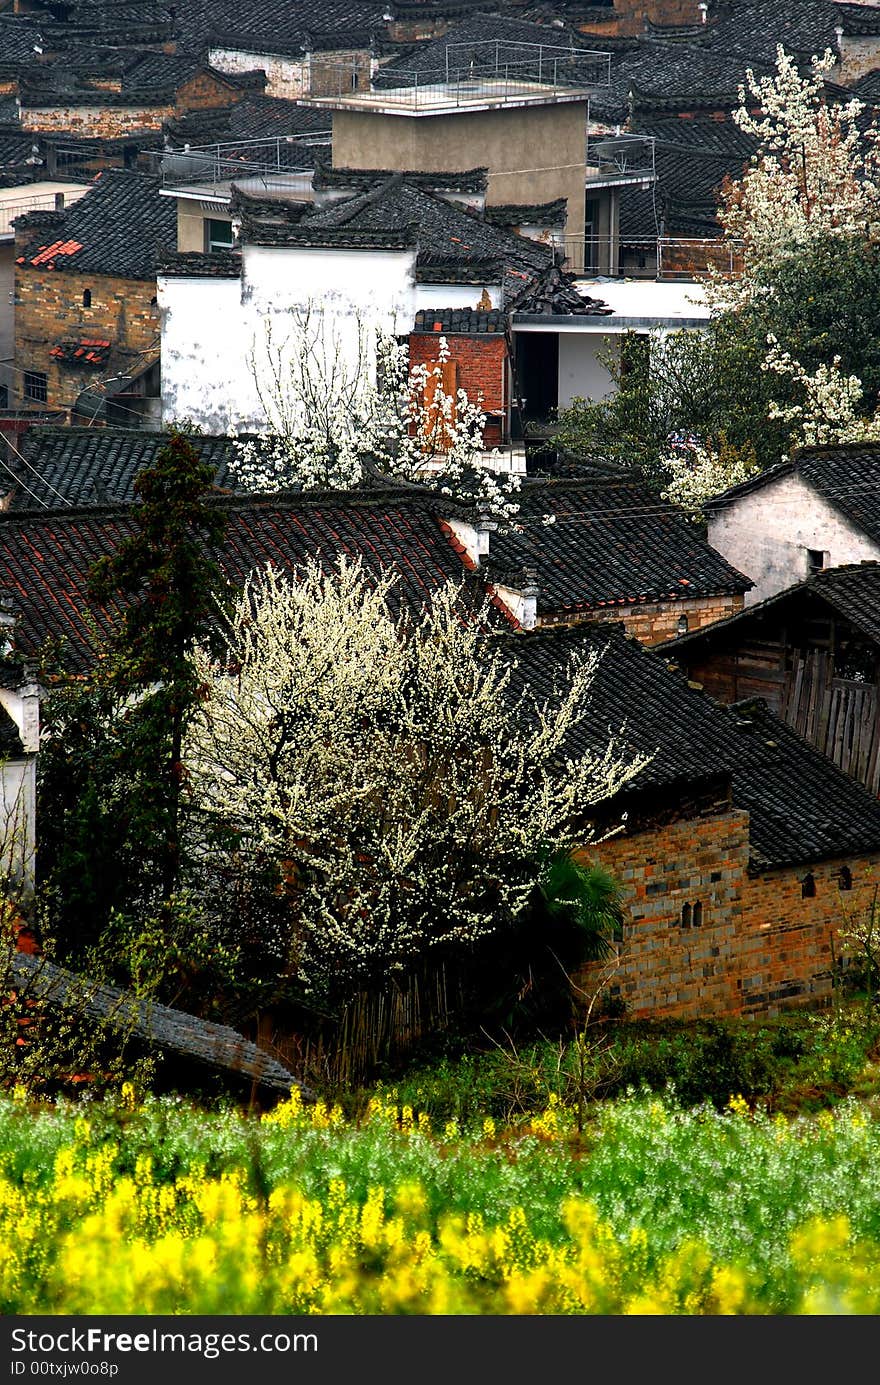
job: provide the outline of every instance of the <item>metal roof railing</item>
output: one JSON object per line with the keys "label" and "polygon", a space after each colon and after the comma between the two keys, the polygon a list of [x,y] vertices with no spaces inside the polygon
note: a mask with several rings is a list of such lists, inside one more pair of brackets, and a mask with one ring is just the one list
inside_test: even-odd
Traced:
{"label": "metal roof railing", "polygon": [[672,236],[632,237],[622,234],[612,237],[591,236],[583,237],[553,236],[553,244],[563,257],[579,261],[578,274],[584,276],[661,280],[687,280],[713,272],[736,276],[742,273],[742,243],[719,237],[676,237]]}
{"label": "metal roof railing", "polygon": [[222,193],[234,182],[276,189],[289,185],[299,175],[311,173],[311,162],[302,157],[302,149],[313,147],[330,148],[330,131],[304,135],[278,136],[270,139],[229,141],[168,151],[160,155],[158,161],[161,172],[163,189],[169,190],[197,186],[207,192]]}
{"label": "metal roof railing", "polygon": [[546,44],[524,44],[491,40],[478,43],[451,43],[445,48],[443,65],[431,69],[379,68],[373,74],[370,89],[363,89],[364,69],[356,58],[344,63],[320,63],[321,91],[311,93],[307,104],[343,102],[348,109],[382,108],[416,113],[486,104],[497,105],[547,101],[552,98],[587,96],[594,90],[611,86],[611,53]]}

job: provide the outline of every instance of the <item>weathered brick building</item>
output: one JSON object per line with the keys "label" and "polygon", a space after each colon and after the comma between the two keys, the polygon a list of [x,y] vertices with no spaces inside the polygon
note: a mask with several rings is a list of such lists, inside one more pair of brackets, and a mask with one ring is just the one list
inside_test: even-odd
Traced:
{"label": "weathered brick building", "polygon": [[[83,420],[103,420],[107,398],[117,396],[117,409],[142,414],[146,407],[142,394],[147,373],[156,366],[159,354],[159,320],[156,305],[155,261],[160,246],[174,245],[176,213],[173,201],[160,197],[158,180],[148,175],[113,169],[99,176],[90,192],[70,209],[57,213],[34,213],[16,224],[15,294],[16,298],[14,376],[18,403],[66,409]],[[104,382],[113,381],[109,394]]]}
{"label": "weathered brick building", "polygon": [[880,565],[872,560],[825,570],[719,624],[683,635],[667,644],[664,652],[714,697],[727,704],[749,697],[763,697],[772,710],[809,742],[876,794],[880,794]]}
{"label": "weathered brick building", "polygon": [[447,526],[465,560],[478,565],[500,599],[526,629],[622,621],[628,632],[647,645],[658,643],[685,629],[697,630],[741,610],[750,581],[711,549],[673,506],[660,501],[636,483],[596,468],[591,474],[571,479],[529,479],[516,495],[519,509],[511,523],[502,525],[449,515]]}
{"label": "weathered brick building", "polygon": [[[839,929],[871,905],[880,861],[880,803],[785,726],[759,701],[723,709],[671,671],[660,657],[610,627],[603,631],[583,627],[562,635],[533,635],[520,656],[533,689],[547,693],[572,652],[602,652],[590,700],[589,722],[577,736],[578,743],[598,748],[605,730],[623,725],[622,743],[653,757],[641,775],[614,800],[597,820],[597,830],[617,833],[582,850],[582,860],[600,862],[622,882],[625,912],[618,967],[611,981],[630,1017],[773,1014],[790,1005],[826,1003],[831,996],[833,963],[840,955]],[[580,978],[588,987],[597,975],[589,967]]]}

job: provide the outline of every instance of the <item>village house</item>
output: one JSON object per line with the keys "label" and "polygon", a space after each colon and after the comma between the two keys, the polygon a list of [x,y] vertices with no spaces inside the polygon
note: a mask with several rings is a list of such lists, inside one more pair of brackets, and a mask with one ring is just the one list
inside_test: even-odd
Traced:
{"label": "village house", "polygon": [[718,558],[674,507],[660,502],[634,480],[589,469],[575,479],[532,479],[524,482],[516,496],[519,511],[505,524],[448,511],[443,523],[467,564],[477,566],[498,597],[524,629],[542,629],[610,621],[622,623],[628,633],[646,645],[659,643],[686,629],[696,630],[741,610],[749,579]]}
{"label": "village house", "polygon": [[818,571],[814,576],[714,625],[673,638],[662,650],[696,683],[721,702],[732,703],[744,698],[761,697],[773,712],[849,774],[862,782],[875,794],[880,794],[880,625],[880,565],[875,560]]}
{"label": "village house", "polygon": [[[496,596],[490,607],[489,633],[511,660],[512,691],[527,685],[540,700],[561,695],[570,658],[601,654],[586,716],[574,732],[566,753],[603,749],[609,736],[619,734],[624,751],[650,757],[643,770],[594,822],[601,835],[613,828],[614,836],[585,848],[585,858],[605,864],[623,884],[625,915],[619,968],[613,979],[628,1015],[774,1014],[786,1005],[827,1001],[832,981],[831,935],[840,927],[842,894],[851,909],[864,903],[872,869],[880,862],[880,803],[759,707],[723,709],[615,624],[585,624],[557,631],[518,631]],[[438,518],[436,500],[410,489],[221,499],[229,524],[220,562],[233,583],[269,560],[290,571],[318,552],[328,565],[341,552],[376,574],[390,566],[399,574],[394,599],[417,610],[429,593],[462,576],[461,560]],[[93,561],[132,531],[131,509],[107,507],[0,515],[0,589],[12,595],[11,660],[38,660],[49,639],[71,672],[87,674],[94,656],[92,620],[102,629],[108,617],[88,601],[86,579]],[[477,570],[468,579],[476,596],[481,579]]]}
{"label": "village house", "polygon": [[794,449],[789,459],[712,498],[707,505],[709,544],[754,580],[747,604],[761,602],[823,569],[880,558],[880,444],[862,443]]}
{"label": "village house", "polygon": [[297,5],[295,9],[279,0],[261,0],[243,5],[240,0],[224,0],[212,10],[208,42],[208,58],[213,68],[232,74],[259,68],[266,73],[268,95],[289,99],[322,92],[326,84],[328,68],[335,87],[335,71],[343,65],[349,69],[352,86],[368,85],[377,49],[388,32],[390,23],[389,7],[376,0],[349,0]]}
{"label": "village house", "polygon": [[92,423],[116,419],[148,418],[158,405],[158,365],[160,336],[155,269],[159,248],[173,244],[177,226],[173,205],[159,195],[159,179],[139,173],[112,170],[100,175],[86,196],[68,210],[32,213],[16,222],[14,401],[68,411],[72,420]]}

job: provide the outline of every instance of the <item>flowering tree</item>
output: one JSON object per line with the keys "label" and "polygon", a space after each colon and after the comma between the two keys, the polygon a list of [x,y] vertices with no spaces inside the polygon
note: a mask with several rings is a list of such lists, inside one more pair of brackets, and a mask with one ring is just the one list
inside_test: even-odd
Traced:
{"label": "flowering tree", "polygon": [[569,735],[586,716],[596,659],[573,663],[552,702],[540,705],[526,687],[515,691],[509,659],[485,632],[484,620],[465,617],[463,589],[452,585],[438,592],[418,617],[395,611],[395,578],[370,581],[359,565],[343,562],[327,573],[312,559],[295,579],[269,568],[251,576],[226,627],[226,658],[219,666],[204,650],[196,658],[206,694],[189,732],[186,759],[194,804],[205,820],[231,828],[240,857],[274,860],[293,923],[289,970],[309,994],[332,995],[408,964],[436,948],[468,944],[516,919],[526,906],[549,852],[589,838],[578,826],[589,806],[607,798],[640,770],[645,760],[627,756],[613,735],[601,751],[572,757],[567,748]]}
{"label": "flowering tree", "polygon": [[707,287],[713,314],[704,332],[675,332],[651,343],[641,362],[621,360],[613,370],[620,388],[611,398],[594,403],[577,402],[561,416],[560,441],[585,456],[600,455],[637,467],[662,493],[695,517],[708,497],[745,479],[754,469],[778,463],[796,445],[880,440],[880,338],[875,327],[880,316],[880,135],[874,127],[863,129],[861,102],[832,103],[825,96],[824,77],[835,61],[827,52],[804,77],[780,45],[774,74],[758,79],[749,71],[733,119],[759,146],[742,178],[725,182],[719,218],[726,231],[743,245],[743,272],[735,276],[710,275]]}
{"label": "flowering tree", "polygon": [[444,369],[450,358],[447,338],[439,337],[437,362],[409,367],[407,344],[367,323],[359,311],[330,317],[311,304],[293,311],[291,333],[282,344],[275,341],[268,321],[263,342],[251,352],[250,367],[267,425],[264,435],[237,442],[230,468],[248,490],[266,492],[294,487],[348,489],[360,484],[371,467],[393,478],[417,482],[430,476],[446,494],[479,500],[487,511],[504,517],[516,513],[517,476],[496,471],[484,447],[485,416],[480,396],[473,402],[462,388],[450,394],[444,386]]}
{"label": "flowering tree", "polygon": [[830,233],[842,237],[876,237],[880,227],[880,137],[874,126],[863,131],[858,122],[865,105],[856,99],[831,104],[824,94],[824,77],[836,61],[830,50],[813,60],[811,75],[801,76],[793,58],[778,45],[775,75],[756,78],[750,68],[739,91],[740,106],[732,115],[740,129],[756,138],[759,147],[742,179],[726,183],[719,218],[728,235],[743,242],[745,271],[741,278],[722,281],[722,300],[731,306],[761,288],[762,276],[784,259],[800,254],[815,240]]}

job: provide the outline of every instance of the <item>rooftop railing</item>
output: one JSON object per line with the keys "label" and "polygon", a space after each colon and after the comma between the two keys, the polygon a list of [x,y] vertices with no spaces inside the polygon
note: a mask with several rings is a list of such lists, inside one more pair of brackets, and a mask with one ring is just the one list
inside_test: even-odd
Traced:
{"label": "rooftop railing", "polygon": [[588,277],[630,278],[652,280],[687,280],[704,275],[712,271],[732,275],[742,274],[742,243],[721,238],[653,237],[589,237],[584,238],[559,236],[553,238],[553,245],[565,258],[578,265],[578,274]]}
{"label": "rooftop railing", "polygon": [[306,154],[307,148],[330,148],[330,130],[325,133],[273,137],[269,139],[219,142],[203,146],[189,146],[164,153],[158,159],[164,189],[173,191],[195,186],[206,195],[227,195],[232,182],[252,188],[278,191],[295,185],[298,175],[304,177],[311,174],[312,162]]}
{"label": "rooftop railing", "polygon": [[312,91],[308,104],[342,102],[351,109],[381,108],[416,113],[479,105],[501,105],[545,101],[549,98],[572,97],[610,86],[611,56],[608,52],[575,49],[553,44],[524,44],[496,41],[446,45],[444,65],[429,69],[379,68],[373,74],[369,88],[365,89],[363,65],[355,59],[342,63],[320,62],[320,92]]}
{"label": "rooftop railing", "polygon": [[32,196],[26,199],[13,202],[0,202],[0,238],[12,238],[14,231],[13,221],[17,218],[33,211],[64,210],[65,203],[63,195],[59,196],[54,193],[47,193]]}

